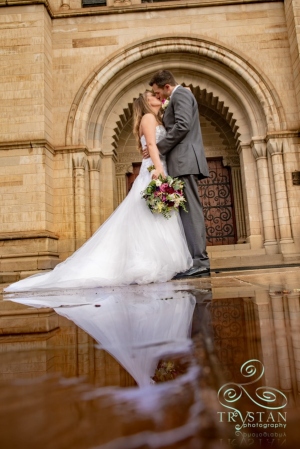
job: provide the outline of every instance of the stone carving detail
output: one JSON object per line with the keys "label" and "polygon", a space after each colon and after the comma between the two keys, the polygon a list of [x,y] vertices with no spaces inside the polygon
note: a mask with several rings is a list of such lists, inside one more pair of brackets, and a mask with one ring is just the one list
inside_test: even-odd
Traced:
{"label": "stone carving detail", "polygon": [[100,171],[101,161],[101,159],[100,158],[96,158],[94,157],[89,159],[90,171],[94,170],[99,171]]}
{"label": "stone carving detail", "polygon": [[223,158],[223,162],[224,166],[237,167],[241,166],[240,165],[240,161],[239,156],[226,156],[224,157]]}
{"label": "stone carving detail", "polygon": [[205,149],[205,154],[207,158],[227,157],[233,157],[237,155],[236,149],[231,147],[225,147],[225,148],[222,146],[218,147],[212,146],[207,146],[206,144]]}
{"label": "stone carving detail", "polygon": [[120,163],[124,163],[141,162],[142,160],[142,156],[139,152],[135,151],[137,152],[130,152],[118,153],[118,162]]}
{"label": "stone carving detail", "polygon": [[113,5],[116,6],[128,6],[132,4],[131,1],[132,0],[114,0],[114,1]]}
{"label": "stone carving detail", "polygon": [[133,173],[133,168],[132,164],[125,163],[119,164],[121,163],[117,163],[115,167],[116,173],[116,175],[125,175],[127,173]]}
{"label": "stone carving detail", "polygon": [[283,152],[283,139],[277,138],[273,139],[269,139],[267,143],[267,149],[270,154],[271,155],[278,154],[282,154]]}
{"label": "stone carving detail", "polygon": [[82,156],[74,156],[73,159],[73,168],[76,169],[85,169],[85,168],[87,161],[86,157]]}
{"label": "stone carving detail", "polygon": [[267,156],[267,147],[266,143],[264,139],[260,140],[251,142],[251,146],[253,155],[256,160],[259,158],[266,158]]}

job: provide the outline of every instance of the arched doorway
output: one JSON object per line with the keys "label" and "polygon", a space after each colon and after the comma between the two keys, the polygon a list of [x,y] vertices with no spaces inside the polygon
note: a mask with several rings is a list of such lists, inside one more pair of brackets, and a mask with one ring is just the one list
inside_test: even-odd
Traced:
{"label": "arched doorway", "polygon": [[[252,249],[265,247],[269,254],[278,253],[278,241],[282,245],[292,245],[290,220],[288,216],[281,219],[281,215],[273,212],[272,204],[283,211],[287,208],[287,193],[284,191],[284,205],[279,194],[281,189],[280,180],[272,180],[272,165],[283,170],[282,141],[285,137],[286,121],[283,108],[273,86],[246,58],[218,44],[194,37],[178,37],[168,36],[134,44],[115,56],[106,64],[94,70],[78,92],[70,111],[66,137],[66,145],[85,145],[93,151],[98,151],[101,159],[100,188],[102,203],[100,222],[107,218],[117,206],[120,195],[126,194],[126,183],[123,176],[132,170],[132,163],[139,162],[141,156],[135,153],[131,161],[123,161],[120,149],[119,142],[124,127],[130,122],[130,105],[134,97],[149,87],[148,81],[152,73],[163,66],[173,71],[178,82],[193,87],[195,96],[199,94],[203,110],[199,114],[221,131],[223,136],[221,154],[220,149],[213,146],[207,149],[207,158],[220,157],[224,166],[230,167],[233,190],[238,242],[246,238]],[[263,169],[266,176],[261,180],[258,175],[259,169]],[[261,195],[264,195],[264,207],[261,201]],[[280,229],[277,235],[275,229]]]}

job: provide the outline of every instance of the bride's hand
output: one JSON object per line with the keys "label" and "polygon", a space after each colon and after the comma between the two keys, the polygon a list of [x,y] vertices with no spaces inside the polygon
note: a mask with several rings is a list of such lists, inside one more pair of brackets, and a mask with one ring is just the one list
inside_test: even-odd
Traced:
{"label": "bride's hand", "polygon": [[151,175],[152,179],[158,179],[160,175],[164,178],[166,177],[165,173],[164,173],[163,169],[156,169],[151,171]]}

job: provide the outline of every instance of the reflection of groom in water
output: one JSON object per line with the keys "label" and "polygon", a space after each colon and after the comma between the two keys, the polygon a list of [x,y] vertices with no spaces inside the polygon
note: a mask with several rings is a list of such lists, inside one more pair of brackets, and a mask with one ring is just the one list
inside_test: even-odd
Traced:
{"label": "reflection of groom in water", "polygon": [[168,172],[172,177],[178,177],[185,182],[185,195],[188,213],[180,211],[182,221],[186,236],[189,249],[193,259],[193,267],[184,273],[180,273],[176,278],[210,275],[210,264],[206,249],[206,232],[203,211],[198,192],[197,179],[202,179],[208,177],[209,173],[203,145],[198,112],[198,105],[194,96],[191,91],[177,84],[172,73],[166,70],[161,70],[152,77],[149,84],[159,100],[169,100],[163,116],[163,123],[167,132],[166,136],[156,144],[162,155],[166,155]]}

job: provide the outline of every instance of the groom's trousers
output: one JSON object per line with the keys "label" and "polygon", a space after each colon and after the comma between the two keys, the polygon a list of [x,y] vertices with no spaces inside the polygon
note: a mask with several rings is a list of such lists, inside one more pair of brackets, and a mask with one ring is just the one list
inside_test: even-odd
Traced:
{"label": "groom's trousers", "polygon": [[178,177],[185,182],[184,192],[187,203],[186,204],[187,213],[180,208],[180,214],[184,229],[190,253],[193,259],[193,266],[206,268],[210,268],[210,262],[206,250],[206,232],[205,223],[202,205],[199,198],[197,180],[197,176],[193,175],[188,175]]}

